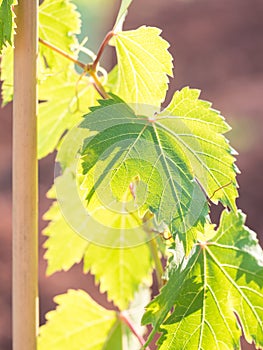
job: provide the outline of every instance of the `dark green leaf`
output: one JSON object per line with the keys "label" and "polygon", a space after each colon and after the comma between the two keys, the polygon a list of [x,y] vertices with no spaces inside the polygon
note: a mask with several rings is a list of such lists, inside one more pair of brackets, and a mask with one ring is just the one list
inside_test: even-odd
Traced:
{"label": "dark green leaf", "polygon": [[14,22],[14,18],[15,16],[12,7],[14,4],[14,0],[2,0],[0,6],[0,55],[4,46],[8,43],[12,46],[13,40]]}

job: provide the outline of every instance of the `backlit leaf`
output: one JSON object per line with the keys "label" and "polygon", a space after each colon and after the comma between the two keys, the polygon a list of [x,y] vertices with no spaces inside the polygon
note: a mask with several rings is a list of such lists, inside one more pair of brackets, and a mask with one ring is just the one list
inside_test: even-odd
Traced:
{"label": "backlit leaf", "polygon": [[[151,282],[152,260],[149,248],[146,243],[132,248],[123,248],[102,247],[89,242],[78,235],[65,219],[57,203],[55,203],[45,215],[44,218],[51,221],[43,233],[48,237],[44,245],[47,250],[45,254],[48,263],[47,272],[49,275],[57,271],[66,271],[83,258],[84,260],[84,272],[90,271],[95,277],[97,283],[100,283],[100,288],[101,292],[107,292],[109,300],[113,301],[115,305],[122,309],[126,309],[133,298],[140,285],[145,285],[149,286]],[[69,206],[76,208],[70,197],[67,200]],[[107,235],[111,235],[110,226],[108,228]],[[61,177],[57,180],[65,181],[65,177]],[[76,209],[73,215],[79,217]],[[124,225],[124,221],[118,221]],[[87,227],[88,231],[91,228]]]}
{"label": "backlit leaf", "polygon": [[107,292],[109,300],[113,300],[116,305],[122,310],[126,308],[134,297],[134,293],[138,288],[139,285],[145,285],[150,286],[152,282],[152,278],[150,273],[152,269],[152,265],[149,247],[145,244],[132,248],[111,248],[101,247],[94,245],[89,246],[85,253],[84,262],[84,271],[90,271],[95,277],[97,283],[100,283],[100,292]]}
{"label": "backlit leaf", "polygon": [[65,294],[56,296],[54,300],[58,305],[56,310],[50,312],[46,315],[47,323],[40,328],[40,333],[38,339],[38,350],[78,350],[83,349],[98,350],[102,350],[110,334],[110,332],[117,319],[116,313],[102,307],[93,300],[91,298],[88,294],[81,290],[70,290]]}
{"label": "backlit leaf", "polygon": [[44,216],[44,220],[49,220],[51,221],[48,226],[44,229],[43,234],[48,237],[44,245],[47,250],[44,256],[48,263],[46,272],[48,276],[60,270],[66,271],[70,269],[74,264],[79,263],[82,259],[84,255],[89,243],[73,231],[63,217],[56,201],[52,206]]}
{"label": "backlit leaf", "polygon": [[105,203],[119,202],[134,178],[138,177],[138,184],[135,191],[137,205],[143,214],[148,207],[155,213],[157,222],[163,221],[168,225],[172,225],[174,232],[186,233],[190,229],[197,224],[199,220],[203,220],[207,212],[206,199],[199,185],[193,177],[191,165],[186,153],[182,149],[175,136],[162,128],[163,117],[160,117],[160,124],[158,115],[152,117],[136,116],[132,109],[115,96],[112,100],[102,101],[100,107],[93,108],[90,114],[86,116],[80,127],[89,129],[91,131],[98,131],[97,135],[89,138],[85,141],[82,152],[84,173],[90,173],[96,163],[94,185],[87,194],[87,201],[90,202],[95,192],[102,194]]}
{"label": "backlit leaf", "polygon": [[50,77],[39,86],[39,96],[41,100],[47,100],[39,105],[38,127],[38,157],[41,158],[45,157],[48,153],[53,152],[64,132],[74,126],[80,121],[83,114],[88,110],[89,106],[96,104],[96,101],[99,95],[94,88],[88,78],[84,77],[79,81],[79,75],[73,70],[69,70]]}
{"label": "backlit leaf", "polygon": [[[77,55],[71,50],[71,46],[76,45],[77,41],[76,36],[80,31],[80,24],[79,14],[70,0],[44,0],[39,8],[39,37],[54,45],[68,54],[76,58]],[[38,68],[38,81],[45,80],[51,74],[61,74],[68,69],[73,69],[74,64],[70,61],[41,43],[39,45]],[[13,96],[13,47],[7,47],[3,52],[3,57],[1,63],[1,80],[3,80],[2,91],[3,105],[12,100]],[[47,86],[49,83],[51,89],[53,81],[51,78],[50,83],[45,82]],[[4,0],[1,5],[6,4],[8,0]],[[6,20],[6,16],[4,23],[9,23]]]}
{"label": "backlit leaf", "polygon": [[[77,40],[75,35],[80,33],[80,29],[81,23],[79,14],[76,10],[76,6],[69,0],[45,0],[41,5],[39,11],[39,37],[48,42],[72,56],[74,56],[71,46],[76,45]],[[40,55],[44,55],[47,66],[54,72],[61,72],[72,63],[68,60],[44,45],[40,43],[39,47]]]}
{"label": "backlit leaf", "polygon": [[13,48],[10,46],[6,46],[8,47],[3,48],[1,60],[1,81],[3,81],[2,86],[2,106],[6,105],[9,102],[13,99]]}
{"label": "backlit leaf", "polygon": [[[116,312],[103,308],[92,299],[87,293],[82,290],[70,290],[65,294],[56,296],[54,300],[58,304],[57,309],[46,314],[47,323],[40,327],[40,333],[38,339],[38,350],[77,350],[82,349],[89,350],[141,350],[141,345],[128,327],[118,316]],[[143,335],[146,327],[141,327],[139,320],[143,311],[143,306],[148,302],[150,295],[148,290],[141,289],[135,296],[135,300],[130,309],[122,313],[132,322],[137,334]]]}
{"label": "backlit leaf", "polygon": [[228,140],[222,135],[231,129],[217,111],[211,108],[211,103],[199,99],[200,90],[185,88],[175,93],[169,106],[163,112],[158,115],[158,126],[163,130],[167,131],[170,135],[174,137],[191,163],[192,171],[205,191],[212,201],[216,203],[220,200],[225,206],[228,206],[235,210],[236,208],[235,200],[238,194],[237,191],[236,174],[238,170],[234,163],[235,159],[233,156],[237,153],[229,146]]}
{"label": "backlit leaf", "polygon": [[157,28],[143,26],[135,30],[118,32],[112,39],[111,44],[116,47],[118,63],[118,80],[113,92],[128,103],[143,104],[147,104],[158,110],[165,97],[168,86],[168,79],[167,75],[172,76],[172,57],[168,51],[169,44],[165,40],[160,37],[161,30]]}
{"label": "backlit leaf", "polygon": [[236,214],[225,210],[222,215],[220,226],[213,236],[209,233],[210,239],[206,240],[205,236],[200,235],[198,244],[189,260],[184,262],[180,267],[172,272],[168,282],[161,292],[148,306],[142,321],[143,324],[152,323],[154,327],[152,335],[156,332],[164,332],[158,342],[160,349],[188,350],[193,349],[240,349],[241,326],[248,343],[254,341],[257,347],[263,347],[263,253],[257,241],[255,233],[244,226],[245,216],[240,212]]}

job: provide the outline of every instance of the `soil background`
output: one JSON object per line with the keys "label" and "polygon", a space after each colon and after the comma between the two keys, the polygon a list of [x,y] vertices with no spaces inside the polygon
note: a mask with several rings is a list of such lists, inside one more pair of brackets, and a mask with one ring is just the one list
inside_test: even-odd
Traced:
{"label": "soil background", "polygon": [[[237,159],[237,164],[242,173],[237,177],[240,185],[240,197],[237,204],[248,215],[247,225],[256,232],[263,244],[263,193],[262,189],[263,175],[263,38],[263,0],[133,0],[124,29],[134,29],[143,24],[156,26],[163,29],[163,35],[171,44],[170,51],[173,55],[175,68],[174,73],[175,78],[171,80],[167,102],[171,97],[174,91],[188,85],[202,90],[202,98],[213,101],[213,107],[220,110],[234,130],[228,134],[232,145],[240,154]],[[11,135],[12,121],[11,117],[12,105],[10,104],[0,111],[0,257],[0,350],[11,350],[11,179]],[[39,261],[40,271],[39,281],[41,324],[43,323],[45,313],[54,308],[53,296],[65,292],[70,288],[81,288],[88,291],[92,297],[106,307],[113,307],[107,301],[106,295],[100,295],[91,275],[83,275],[81,264],[75,266],[67,273],[58,273],[46,279],[45,274],[46,263],[43,257],[44,250],[42,246],[45,239],[40,233],[46,224],[40,219],[51,203],[44,195],[52,184],[54,154],[40,161],[39,169],[39,195],[40,207],[39,211],[40,241]],[[101,40],[113,21],[113,10],[104,20],[95,40]],[[113,65],[114,58],[109,50],[105,65]],[[242,349],[247,350],[255,348],[242,340]],[[98,14],[94,21],[94,25],[101,21]],[[218,207],[213,218],[218,219],[219,212]],[[93,45],[98,48],[99,41]],[[117,7],[113,3],[113,9]]]}

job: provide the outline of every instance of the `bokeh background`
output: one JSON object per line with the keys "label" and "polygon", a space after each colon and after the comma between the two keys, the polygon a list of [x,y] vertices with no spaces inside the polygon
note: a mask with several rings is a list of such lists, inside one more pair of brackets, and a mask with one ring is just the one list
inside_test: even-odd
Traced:
{"label": "bokeh background", "polygon": [[[163,28],[163,37],[171,43],[170,51],[174,57],[175,70],[166,102],[170,99],[175,89],[188,85],[202,90],[202,98],[212,101],[214,108],[219,109],[233,128],[228,135],[234,148],[240,153],[237,163],[241,173],[238,177],[240,188],[240,197],[237,205],[248,215],[247,222],[248,226],[258,233],[259,238],[263,244],[263,193],[262,189],[263,175],[263,20],[263,0],[133,0],[125,25],[125,29],[134,29],[144,24]],[[11,350],[11,199],[11,154],[12,104],[0,110],[0,267],[1,278],[0,287],[0,350]],[[43,324],[45,313],[54,308],[53,295],[66,292],[70,288],[81,288],[88,291],[92,297],[106,307],[113,307],[107,301],[106,295],[100,295],[91,275],[83,275],[81,263],[66,273],[58,273],[48,278],[45,277],[46,262],[43,258],[44,249],[41,247],[45,239],[40,233],[46,224],[40,219],[50,205],[50,201],[46,199],[45,194],[53,182],[54,154],[40,161],[39,167],[39,220],[40,232],[39,265],[40,269],[39,282],[41,322]],[[88,47],[96,51],[101,41],[114,22],[119,3],[117,0],[75,0],[82,14],[83,24],[83,36],[89,36]],[[108,49],[102,61],[105,67],[109,68],[113,66],[115,59],[112,50]],[[242,350],[254,349],[254,345],[248,345],[242,339]],[[214,216],[217,221],[218,209]]]}

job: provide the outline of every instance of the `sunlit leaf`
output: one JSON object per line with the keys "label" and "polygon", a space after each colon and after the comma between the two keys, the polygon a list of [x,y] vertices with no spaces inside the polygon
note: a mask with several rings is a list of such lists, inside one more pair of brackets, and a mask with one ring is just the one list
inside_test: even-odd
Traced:
{"label": "sunlit leaf", "polygon": [[[57,309],[46,314],[47,323],[40,327],[40,333],[38,339],[38,350],[77,350],[81,349],[92,350],[141,350],[141,345],[128,326],[118,316],[116,312],[103,308],[98,304],[85,292],[81,290],[70,290],[65,294],[56,296],[54,300],[58,304]],[[124,312],[123,315],[132,322],[134,328],[138,334],[142,335],[145,331],[145,327],[141,327],[139,321],[144,310],[144,306],[149,300],[150,296],[149,291],[141,288],[139,292],[135,295],[135,300],[130,309]]]}
{"label": "sunlit leaf", "polygon": [[[168,86],[168,75],[172,76],[172,57],[168,51],[169,44],[160,36],[161,30],[157,28],[143,26],[135,30],[118,32],[112,39],[111,44],[116,47],[118,63],[118,80],[113,92],[128,103],[143,104],[147,104],[158,110],[165,97]],[[143,107],[138,105],[137,109]]]}
{"label": "sunlit leaf", "polygon": [[6,46],[8,47],[3,48],[1,62],[1,81],[3,81],[2,86],[2,106],[6,105],[9,102],[13,99],[13,48],[10,46]]}
{"label": "sunlit leaf", "polygon": [[96,277],[96,282],[100,284],[100,291],[103,292],[107,291],[109,300],[113,300],[116,305],[121,309],[125,309],[133,298],[135,292],[141,284],[151,285],[152,281],[151,274],[152,265],[149,247],[145,244],[144,244],[134,248],[105,248],[94,245],[90,245],[86,251],[84,261],[84,270],[89,271]]}
{"label": "sunlit leaf", "polygon": [[50,312],[46,315],[47,323],[40,328],[40,332],[38,340],[38,350],[78,350],[83,349],[98,350],[102,350],[110,334],[110,332],[117,319],[116,313],[102,307],[93,300],[91,298],[88,294],[81,290],[69,290],[68,293],[56,296],[54,300],[58,305],[56,310]]}
{"label": "sunlit leaf", "polygon": [[236,208],[235,200],[238,194],[237,190],[236,175],[238,170],[234,163],[235,159],[234,156],[236,153],[230,146],[228,140],[222,135],[231,129],[230,128],[219,113],[219,112],[211,108],[211,103],[199,99],[200,90],[185,88],[175,93],[170,104],[158,117],[158,126],[175,138],[191,164],[192,171],[211,200],[216,203],[220,200],[225,206],[228,206],[235,210]]}
{"label": "sunlit leaf", "polygon": [[88,110],[89,106],[96,104],[96,101],[99,96],[89,80],[84,77],[79,81],[79,75],[72,70],[60,73],[49,78],[40,85],[39,92],[40,99],[47,100],[39,105],[38,128],[38,157],[42,158],[55,149],[63,133],[77,124],[81,120],[81,116]]}
{"label": "sunlit leaf", "polygon": [[[84,272],[90,271],[94,276],[96,280],[100,285],[101,292],[107,292],[109,300],[111,300],[121,309],[126,309],[133,298],[140,285],[145,285],[149,286],[151,282],[152,261],[149,248],[146,243],[132,248],[123,248],[102,247],[91,243],[79,236],[69,224],[59,208],[56,202],[45,215],[44,218],[51,221],[43,233],[48,237],[44,246],[47,250],[45,254],[48,263],[47,272],[49,275],[57,271],[66,271],[83,258],[84,260]],[[107,235],[111,235],[111,228],[109,224]],[[71,206],[72,202],[68,197],[68,206]],[[73,215],[79,216],[76,209]],[[118,221],[123,225],[125,225],[124,221]],[[63,176],[59,180],[64,181]],[[76,207],[73,202],[73,207]],[[120,219],[122,214],[119,214]]]}
{"label": "sunlit leaf", "polygon": [[190,349],[240,349],[241,327],[248,342],[255,342],[257,347],[263,347],[263,253],[257,241],[255,233],[244,226],[245,216],[239,211],[237,215],[225,210],[222,215],[220,225],[217,231],[207,240],[205,236],[200,235],[198,244],[189,260],[184,262],[180,267],[172,272],[169,281],[158,296],[148,305],[143,320],[143,324],[152,323],[154,327],[152,335],[157,331],[163,333],[158,343],[160,349]]}
{"label": "sunlit leaf", "polygon": [[44,256],[48,263],[46,272],[48,276],[60,270],[66,271],[70,269],[74,264],[79,263],[82,259],[84,255],[89,243],[73,231],[67,223],[63,217],[60,210],[59,211],[58,203],[54,202],[48,212],[44,215],[44,219],[52,221],[48,225],[43,232],[44,236],[49,236],[44,245],[47,250]]}
{"label": "sunlit leaf", "polygon": [[[59,1],[53,0],[44,0],[39,8],[39,37],[44,40],[76,58],[77,54],[72,51],[71,46],[76,45],[77,41],[76,36],[80,31],[80,16],[75,7],[70,0],[63,0]],[[60,74],[69,69],[73,69],[74,64],[70,61],[46,46],[40,43],[39,45],[38,66],[38,81],[45,80],[51,74]],[[1,64],[1,80],[3,80],[2,91],[3,105],[12,100],[13,96],[13,47],[7,47],[3,52],[3,56]],[[52,90],[53,80],[51,79],[49,85]],[[7,22],[8,17],[4,17],[5,25]],[[8,0],[3,0],[2,5],[7,3]]]}
{"label": "sunlit leaf", "polygon": [[[81,23],[79,14],[76,10],[76,6],[69,0],[45,0],[41,5],[39,11],[39,37],[74,57],[72,46],[77,44],[77,40],[75,35],[80,33],[80,29]],[[44,45],[39,44],[40,54],[45,57],[45,61],[50,70],[56,72],[63,71],[70,63],[70,61],[60,55]]]}
{"label": "sunlit leaf", "polygon": [[96,192],[104,199],[104,203],[120,202],[125,192],[134,178],[138,177],[138,183],[135,190],[136,202],[142,213],[149,208],[155,213],[157,222],[163,221],[168,225],[172,225],[174,231],[184,234],[206,216],[207,206],[205,197],[194,177],[189,159],[174,135],[170,131],[163,130],[162,123],[165,118],[156,116],[151,117],[136,116],[132,109],[115,96],[112,100],[102,101],[101,106],[93,109],[91,113],[86,116],[80,127],[89,129],[91,131],[98,131],[97,135],[89,138],[84,143],[82,152],[83,172],[89,174],[96,167],[94,183],[96,184],[88,189],[87,200],[89,204]]}

